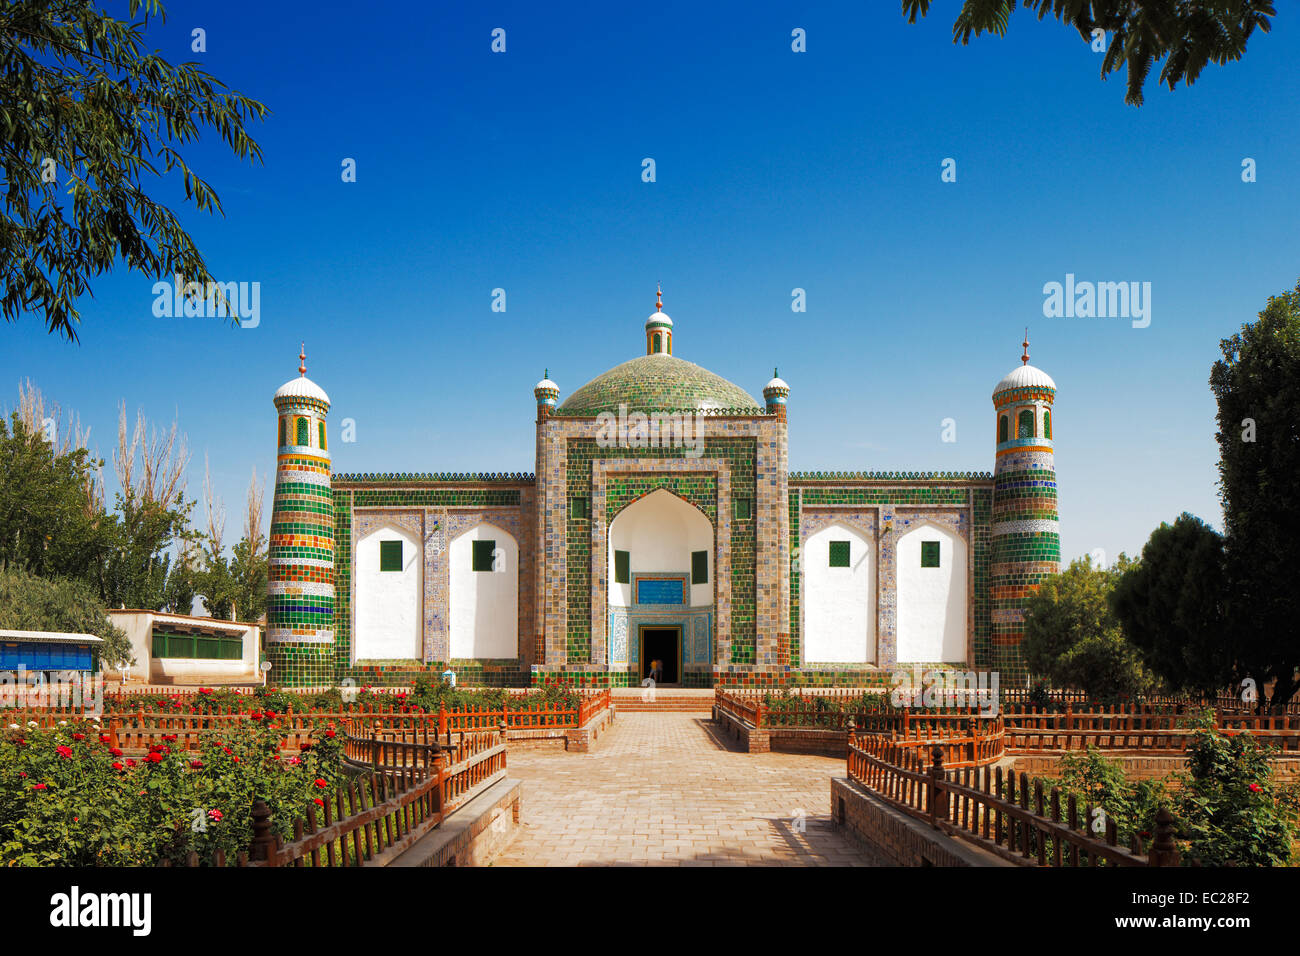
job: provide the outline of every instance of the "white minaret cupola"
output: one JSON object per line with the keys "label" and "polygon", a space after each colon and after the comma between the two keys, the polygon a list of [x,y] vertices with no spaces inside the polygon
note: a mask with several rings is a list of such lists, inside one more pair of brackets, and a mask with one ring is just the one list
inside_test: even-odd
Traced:
{"label": "white minaret cupola", "polygon": [[666,355],[672,355],[672,321],[668,314],[662,311],[662,291],[660,285],[657,289],[656,311],[650,315],[645,324],[647,348],[647,355],[661,354]]}

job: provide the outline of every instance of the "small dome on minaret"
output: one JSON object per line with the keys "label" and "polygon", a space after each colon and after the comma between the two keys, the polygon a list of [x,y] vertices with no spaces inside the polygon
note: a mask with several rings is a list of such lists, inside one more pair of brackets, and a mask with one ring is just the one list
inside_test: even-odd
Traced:
{"label": "small dome on minaret", "polygon": [[273,400],[277,405],[286,400],[312,400],[323,403],[327,410],[330,404],[329,397],[323,389],[305,375],[305,342],[300,351],[299,377],[290,380],[283,385],[275,392]]}
{"label": "small dome on minaret", "polygon": [[668,314],[662,311],[662,291],[660,285],[657,289],[656,311],[649,316],[645,324],[647,347],[647,355],[663,354],[672,355],[672,331],[673,323]]}
{"label": "small dome on minaret", "polygon": [[539,405],[556,406],[560,392],[559,386],[549,378],[549,369],[546,369],[542,380],[537,383],[534,389],[534,395]]}
{"label": "small dome on minaret", "polygon": [[778,370],[774,368],[773,377],[765,386],[763,390],[764,397],[769,405],[785,403],[790,391],[789,385],[779,377]]}

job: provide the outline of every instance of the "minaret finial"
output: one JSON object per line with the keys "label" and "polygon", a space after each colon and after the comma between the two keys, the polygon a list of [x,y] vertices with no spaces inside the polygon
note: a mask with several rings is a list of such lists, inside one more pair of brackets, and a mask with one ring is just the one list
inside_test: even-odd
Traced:
{"label": "minaret finial", "polygon": [[656,312],[662,311],[662,295],[661,282],[657,284],[657,291]]}
{"label": "minaret finial", "polygon": [[305,342],[300,345],[300,354],[299,356],[300,360],[299,371],[301,376],[305,377]]}
{"label": "minaret finial", "polygon": [[543,375],[544,380],[549,378],[549,368],[544,368],[544,377]]}
{"label": "minaret finial", "polygon": [[1025,333],[1025,337],[1023,343],[1022,343],[1024,351],[1022,355],[1022,360],[1023,364],[1027,365],[1029,360],[1029,349],[1028,330],[1026,326]]}

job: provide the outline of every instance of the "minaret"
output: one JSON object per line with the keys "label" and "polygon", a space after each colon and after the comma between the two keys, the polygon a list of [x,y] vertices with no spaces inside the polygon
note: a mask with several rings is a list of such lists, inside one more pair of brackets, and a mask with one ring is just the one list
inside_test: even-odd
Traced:
{"label": "minaret", "polygon": [[269,592],[266,645],[272,667],[268,680],[276,686],[333,686],[336,682],[334,655],[334,520],[326,418],[331,403],[325,391],[305,376],[305,343],[300,354],[299,376],[278,388],[273,399],[278,415],[277,467],[269,544]]}
{"label": "minaret", "polygon": [[662,311],[662,291],[660,285],[657,289],[656,311],[650,315],[645,324],[647,348],[647,355],[661,354],[672,355],[672,321],[668,314]]}
{"label": "minaret", "polygon": [[1056,389],[1051,376],[1029,364],[1028,334],[1026,329],[1022,364],[1002,379],[993,392],[996,422],[996,455],[992,517],[992,565],[990,573],[991,601],[992,667],[1000,672],[1003,686],[1022,686],[1028,671],[1021,655],[1025,599],[1047,575],[1058,573],[1060,556],[1057,487],[1054,459],[1052,408]]}
{"label": "minaret", "polygon": [[766,385],[763,390],[763,394],[768,414],[777,415],[784,418],[786,413],[786,404],[790,390],[788,384],[778,376],[778,369],[774,367],[773,377]]}

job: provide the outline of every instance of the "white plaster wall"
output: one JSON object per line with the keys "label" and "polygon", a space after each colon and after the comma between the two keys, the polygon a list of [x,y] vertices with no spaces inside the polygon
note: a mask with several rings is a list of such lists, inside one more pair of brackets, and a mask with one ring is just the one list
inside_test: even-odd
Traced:
{"label": "white plaster wall", "polygon": [[[846,525],[836,523],[820,530],[807,538],[800,554],[803,619],[803,660],[808,663],[869,663],[875,661],[875,577],[874,544],[862,533]],[[829,567],[830,541],[850,542],[850,559],[848,568]]]}
{"label": "white plaster wall", "polygon": [[[355,548],[355,631],[353,639],[354,660],[421,659],[423,550],[417,537],[407,530],[394,526],[384,526],[373,530],[357,541]],[[403,543],[401,572],[380,572],[380,541],[400,539]]]}
{"label": "white plaster wall", "polygon": [[[968,596],[967,545],[960,536],[934,525],[920,525],[899,538],[897,547],[897,662],[958,663],[967,661]],[[936,568],[921,568],[921,544],[926,541],[938,541],[940,545],[940,566]]]}
{"label": "white plaster wall", "polygon": [[[618,514],[610,527],[608,539],[608,598],[610,606],[629,606],[633,603],[632,584],[614,584],[614,551],[629,551],[630,573],[680,573],[687,576],[690,606],[707,606],[713,604],[714,582],[713,526],[702,512],[665,489],[658,489],[630,505]],[[690,585],[691,556],[694,551],[705,551],[708,556],[708,582]]]}
{"label": "white plaster wall", "polygon": [[[450,572],[449,616],[450,620],[450,653],[453,658],[516,658],[518,654],[518,544],[510,533],[494,525],[481,523],[453,540],[449,550]],[[495,566],[500,570],[473,572],[472,542],[477,540],[495,540],[497,552]]]}

